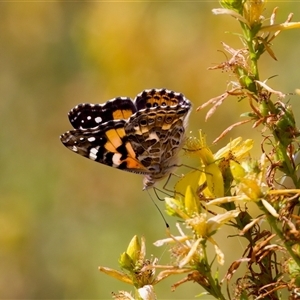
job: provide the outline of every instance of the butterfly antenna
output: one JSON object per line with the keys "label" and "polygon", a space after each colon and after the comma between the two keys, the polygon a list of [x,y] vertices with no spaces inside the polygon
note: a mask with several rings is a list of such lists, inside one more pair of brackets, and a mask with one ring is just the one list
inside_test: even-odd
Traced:
{"label": "butterfly antenna", "polygon": [[167,229],[168,232],[170,228],[170,227],[166,220],[166,219],[163,214],[162,212],[155,201],[154,200],[149,192],[149,190],[147,190],[147,192],[151,200],[159,212],[161,216],[162,217],[164,222]]}

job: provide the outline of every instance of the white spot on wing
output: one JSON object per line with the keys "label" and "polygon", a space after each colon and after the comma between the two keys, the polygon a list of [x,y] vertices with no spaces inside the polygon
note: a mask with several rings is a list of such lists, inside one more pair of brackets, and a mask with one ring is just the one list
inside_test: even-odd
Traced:
{"label": "white spot on wing", "polygon": [[71,150],[75,152],[79,151],[77,150],[79,149],[75,146],[72,146],[72,149]]}
{"label": "white spot on wing", "polygon": [[100,122],[101,124],[102,118],[100,117],[96,117],[95,120],[95,122],[99,124]]}
{"label": "white spot on wing", "polygon": [[91,120],[92,117],[91,116],[87,116],[87,120]]}
{"label": "white spot on wing", "polygon": [[89,137],[87,140],[90,142],[93,142],[97,139],[94,137]]}
{"label": "white spot on wing", "polygon": [[97,159],[97,155],[99,147],[95,148],[91,148],[90,150],[89,157],[91,160],[95,160]]}
{"label": "white spot on wing", "polygon": [[113,165],[117,167],[120,165],[120,161],[121,155],[120,153],[115,153],[112,158]]}

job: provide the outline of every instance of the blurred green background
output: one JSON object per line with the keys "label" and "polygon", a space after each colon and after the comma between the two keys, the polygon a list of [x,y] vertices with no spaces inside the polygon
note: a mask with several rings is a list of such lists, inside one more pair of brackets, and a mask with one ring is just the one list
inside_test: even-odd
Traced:
{"label": "blurred green background", "polygon": [[[207,68],[226,60],[220,41],[235,47],[241,47],[238,37],[224,31],[239,31],[237,23],[233,18],[226,16],[213,16],[210,9],[219,7],[217,0],[197,2],[117,2],[73,2],[20,2],[0,3],[0,71],[0,112],[1,116],[0,149],[1,186],[0,215],[0,297],[10,299],[108,299],[111,292],[131,288],[97,271],[99,265],[118,269],[117,260],[134,234],[146,236],[149,255],[159,256],[160,263],[169,263],[168,249],[156,249],[151,243],[166,236],[164,222],[146,192],[142,192],[142,177],[97,164],[72,153],[59,142],[59,135],[71,128],[67,116],[68,111],[80,102],[102,103],[116,96],[128,96],[133,98],[144,89],[165,87],[183,93],[193,102],[194,108],[211,98],[223,93],[230,78],[220,71],[208,71]],[[289,93],[300,87],[299,76],[300,30],[282,32],[274,42],[273,49],[278,59],[277,63],[266,54],[260,63],[261,79],[280,74],[268,82],[274,89]],[[205,111],[191,113],[189,130],[195,135],[200,127],[205,132],[209,144],[229,125],[240,120],[239,115],[247,109],[246,101],[238,103],[235,98],[227,99],[208,122],[204,123]],[[172,294],[169,287],[184,276],[177,276],[156,287],[160,299],[192,299],[202,291],[196,284],[188,283]],[[268,1],[265,16],[270,16],[274,5],[279,6],[277,22],[284,22],[289,12],[295,12],[294,20],[300,20],[300,2],[283,1],[274,3]],[[234,130],[212,149],[216,151],[233,137],[256,138],[256,150],[259,154],[259,129],[253,129],[249,124]],[[290,103],[294,105],[296,120],[300,113],[299,98],[290,96]],[[242,247],[226,243],[224,251],[231,256],[233,247],[242,251]],[[166,217],[170,225],[175,222]],[[164,209],[163,203],[158,202],[159,206]]]}

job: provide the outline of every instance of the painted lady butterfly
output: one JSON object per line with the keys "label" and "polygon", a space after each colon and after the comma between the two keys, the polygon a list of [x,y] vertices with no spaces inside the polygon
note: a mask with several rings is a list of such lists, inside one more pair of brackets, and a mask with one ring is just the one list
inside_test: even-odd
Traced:
{"label": "painted lady butterfly", "polygon": [[153,187],[155,182],[169,175],[177,164],[177,155],[183,144],[188,117],[191,110],[191,102],[185,98],[183,94],[163,89],[150,89],[139,93],[134,101],[126,97],[118,97],[101,104],[80,104],[71,110],[68,116],[74,130],[69,131],[60,136],[62,143],[72,151],[97,162],[120,169],[144,175],[144,189]]}

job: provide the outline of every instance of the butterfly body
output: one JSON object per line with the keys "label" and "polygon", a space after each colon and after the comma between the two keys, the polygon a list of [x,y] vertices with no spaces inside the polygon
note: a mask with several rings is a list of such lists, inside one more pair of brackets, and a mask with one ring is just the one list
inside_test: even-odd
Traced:
{"label": "butterfly body", "polygon": [[182,94],[164,89],[143,90],[133,101],[129,98],[121,97],[110,100],[103,104],[81,104],[72,109],[69,113],[69,119],[74,129],[65,133],[60,137],[63,144],[72,151],[97,162],[120,169],[144,175],[144,189],[151,187],[159,180],[171,173],[177,162],[178,153],[182,146],[189,113],[191,109],[191,103]]}

